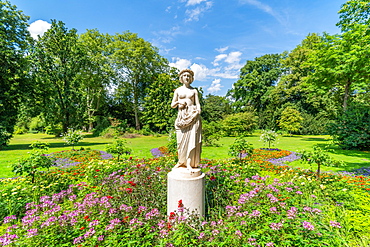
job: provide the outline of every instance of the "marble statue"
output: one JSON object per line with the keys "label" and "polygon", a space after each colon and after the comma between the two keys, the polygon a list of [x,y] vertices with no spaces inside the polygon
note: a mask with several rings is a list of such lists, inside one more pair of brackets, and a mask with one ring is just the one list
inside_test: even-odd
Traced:
{"label": "marble statue", "polygon": [[175,124],[178,154],[178,162],[174,168],[185,167],[190,170],[194,168],[198,168],[200,160],[201,148],[202,141],[201,134],[201,119],[200,117],[201,109],[199,101],[198,92],[195,88],[190,86],[194,79],[194,72],[188,69],[184,69],[179,74],[180,83],[184,84],[175,90],[173,99],[171,105],[172,108],[178,107],[178,115]]}

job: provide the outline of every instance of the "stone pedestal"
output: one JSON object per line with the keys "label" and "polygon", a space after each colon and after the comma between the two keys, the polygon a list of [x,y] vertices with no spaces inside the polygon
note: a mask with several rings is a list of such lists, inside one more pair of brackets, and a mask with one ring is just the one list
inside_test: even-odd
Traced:
{"label": "stone pedestal", "polygon": [[190,209],[190,213],[195,210],[201,217],[205,214],[205,174],[202,173],[200,169],[193,169],[189,170],[183,167],[178,168],[173,168],[171,172],[168,173],[167,192],[167,215],[178,210],[178,203],[181,199],[184,206],[184,208]]}

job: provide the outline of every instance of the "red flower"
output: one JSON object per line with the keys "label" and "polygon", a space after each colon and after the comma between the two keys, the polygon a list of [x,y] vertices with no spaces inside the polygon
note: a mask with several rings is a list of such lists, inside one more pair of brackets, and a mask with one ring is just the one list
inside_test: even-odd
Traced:
{"label": "red flower", "polygon": [[89,216],[87,215],[85,216],[84,217],[85,220],[89,218]]}
{"label": "red flower", "polygon": [[211,176],[210,179],[212,181],[216,180],[216,177],[215,176]]}
{"label": "red flower", "polygon": [[162,169],[160,167],[156,167],[156,170],[159,171]]}
{"label": "red flower", "polygon": [[137,186],[135,185],[137,184],[132,181],[127,182],[133,186]]}
{"label": "red flower", "polygon": [[128,193],[132,193],[133,189],[132,191],[132,188],[127,188],[125,189]]}
{"label": "red flower", "polygon": [[178,203],[178,207],[180,207],[178,208],[183,207],[183,205],[182,200],[179,200]]}
{"label": "red flower", "polygon": [[174,212],[170,212],[169,220],[170,219],[171,220],[175,219],[175,213]]}
{"label": "red flower", "polygon": [[99,172],[101,170],[97,169],[96,168],[96,172]]}
{"label": "red flower", "polygon": [[108,199],[113,199],[113,197],[111,196],[107,196]]}
{"label": "red flower", "polygon": [[84,230],[85,228],[86,227],[81,227],[80,230]]}

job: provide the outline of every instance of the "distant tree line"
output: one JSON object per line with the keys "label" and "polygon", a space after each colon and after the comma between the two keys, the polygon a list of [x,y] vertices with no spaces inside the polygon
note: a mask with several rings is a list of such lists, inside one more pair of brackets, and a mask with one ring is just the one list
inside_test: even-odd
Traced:
{"label": "distant tree line", "polygon": [[[62,21],[52,20],[51,28],[35,41],[27,30],[28,17],[7,1],[0,1],[0,39],[0,131],[0,146],[7,144],[12,135],[32,131],[43,131],[57,135],[67,132],[68,128],[83,129],[97,134],[115,134],[129,131],[143,133],[168,133],[173,127],[176,110],[170,108],[173,90],[180,85],[177,76],[178,71],[170,67],[168,61],[160,55],[158,49],[134,33],[127,31],[113,35],[100,33],[97,29],[89,30],[79,35],[75,29],[68,29]],[[370,149],[370,143],[370,10],[369,3],[357,0],[350,0],[343,4],[339,14],[340,34],[310,34],[292,51],[279,54],[268,54],[247,61],[241,70],[239,78],[225,96],[205,95],[200,88],[205,141],[211,145],[221,136],[236,136],[249,134],[256,129],[282,131],[291,134],[331,134],[343,148]]]}

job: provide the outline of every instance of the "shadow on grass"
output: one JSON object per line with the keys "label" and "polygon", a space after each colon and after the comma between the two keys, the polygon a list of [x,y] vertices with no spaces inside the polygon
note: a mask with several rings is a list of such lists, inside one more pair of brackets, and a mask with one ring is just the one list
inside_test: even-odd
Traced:
{"label": "shadow on grass", "polygon": [[[2,149],[2,151],[13,150],[32,150],[32,148],[28,147],[31,145],[29,144],[12,144]],[[72,149],[72,145],[65,145],[65,142],[57,142],[55,143],[49,143],[49,148],[60,148],[64,147],[68,148],[68,147]],[[99,145],[104,145],[109,143],[105,143],[101,142],[100,143],[94,142],[95,143],[86,142],[79,142],[76,146],[81,147],[79,146],[85,147],[89,147]]]}

